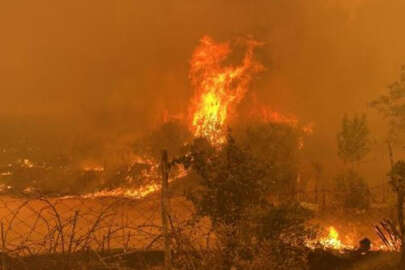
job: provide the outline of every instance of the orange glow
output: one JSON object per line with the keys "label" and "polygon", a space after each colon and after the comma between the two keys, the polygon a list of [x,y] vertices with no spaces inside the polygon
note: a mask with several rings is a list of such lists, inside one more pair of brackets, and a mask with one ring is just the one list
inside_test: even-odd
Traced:
{"label": "orange glow", "polygon": [[235,66],[223,64],[228,59],[232,51],[230,42],[222,43],[217,43],[211,38],[206,36],[201,39],[200,44],[196,49],[193,54],[191,62],[190,79],[195,91],[195,95],[194,100],[190,109],[191,115],[191,129],[196,137],[205,137],[209,139],[211,143],[218,144],[223,142],[225,138],[224,129],[234,106],[240,102],[246,93],[253,74],[263,69],[263,66],[253,59],[253,53],[254,49],[262,44],[253,40],[245,40],[244,43],[246,50],[241,64]]}

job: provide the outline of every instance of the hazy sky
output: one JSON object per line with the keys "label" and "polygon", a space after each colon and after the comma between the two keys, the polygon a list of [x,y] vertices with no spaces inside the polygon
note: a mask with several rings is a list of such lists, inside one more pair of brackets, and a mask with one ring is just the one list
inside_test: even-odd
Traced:
{"label": "hazy sky", "polygon": [[403,33],[405,0],[258,0],[254,1],[236,0],[71,0],[67,1],[41,0],[13,0],[0,2],[0,69],[1,119],[10,117],[25,118],[36,117],[63,121],[63,126],[69,130],[84,127],[90,130],[124,132],[143,130],[157,122],[164,110],[174,113],[186,112],[188,103],[193,93],[188,81],[188,61],[201,36],[207,34],[220,41],[227,40],[236,36],[250,34],[267,43],[258,56],[268,69],[258,77],[250,91],[270,106],[282,112],[294,114],[305,122],[314,121],[318,134],[327,141],[333,141],[343,112],[367,112],[366,104],[398,77],[401,64],[405,63],[405,37]]}

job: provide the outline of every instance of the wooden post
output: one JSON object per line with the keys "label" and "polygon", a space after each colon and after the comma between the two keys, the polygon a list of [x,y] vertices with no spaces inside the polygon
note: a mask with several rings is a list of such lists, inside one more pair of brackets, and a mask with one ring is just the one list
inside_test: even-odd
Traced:
{"label": "wooden post", "polygon": [[7,270],[7,266],[6,259],[7,256],[6,251],[6,242],[5,238],[4,225],[2,221],[1,223],[1,243],[2,247],[1,261],[2,270]]}
{"label": "wooden post", "polygon": [[171,270],[171,252],[169,232],[168,221],[169,207],[168,184],[169,169],[168,158],[167,150],[163,150],[162,153],[161,167],[162,175],[161,201],[161,210],[162,228],[162,232],[164,240],[164,270]]}

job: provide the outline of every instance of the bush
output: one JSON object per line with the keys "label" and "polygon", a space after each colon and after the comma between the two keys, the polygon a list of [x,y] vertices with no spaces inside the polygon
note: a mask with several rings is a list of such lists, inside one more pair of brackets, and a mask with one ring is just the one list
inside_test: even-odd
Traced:
{"label": "bush", "polygon": [[[192,201],[196,211],[196,218],[207,217],[211,220],[215,237],[216,246],[207,250],[200,250],[194,247],[186,247],[178,248],[176,259],[178,267],[182,269],[230,269],[232,265],[238,269],[305,269],[306,251],[304,242],[311,232],[305,228],[305,222],[309,217],[309,213],[295,204],[285,204],[278,206],[270,204],[267,198],[271,190],[266,180],[267,174],[267,163],[255,158],[249,151],[241,149],[229,134],[227,141],[221,148],[212,148],[208,142],[201,139],[196,140],[190,148],[191,156],[188,160],[192,169],[199,177],[199,187],[187,194],[188,199]],[[191,246],[194,241],[190,240],[186,243]]]}

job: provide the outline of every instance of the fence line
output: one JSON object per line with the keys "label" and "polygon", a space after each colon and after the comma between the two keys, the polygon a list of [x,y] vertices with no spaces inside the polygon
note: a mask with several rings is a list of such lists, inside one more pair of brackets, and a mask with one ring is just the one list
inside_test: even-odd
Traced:
{"label": "fence line", "polygon": [[[188,229],[190,235],[198,235],[205,241],[204,245],[209,246],[211,234],[210,222],[204,222],[190,226],[186,226],[191,219],[193,212],[192,204],[186,200],[184,194],[180,193],[169,192],[167,181],[163,186],[162,193],[158,192],[152,193],[145,198],[139,199],[124,197],[83,197],[79,196],[63,197],[50,197],[40,194],[28,197],[24,194],[12,193],[5,194],[0,196],[0,232],[2,256],[21,256],[45,254],[63,254],[67,255],[82,251],[91,250],[102,253],[117,250],[124,253],[136,250],[166,250],[166,264],[170,270],[171,246],[175,244],[172,238],[180,230]],[[292,195],[301,201],[320,203],[314,200],[316,193],[320,194],[317,200],[323,200],[323,204],[328,204],[337,191],[333,189],[319,189],[317,190],[299,190],[279,195]],[[388,197],[394,195],[388,182],[369,187],[372,203],[386,203]],[[169,167],[166,153],[162,160],[162,175],[162,180],[167,179]],[[6,269],[3,264],[2,269]]]}

